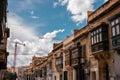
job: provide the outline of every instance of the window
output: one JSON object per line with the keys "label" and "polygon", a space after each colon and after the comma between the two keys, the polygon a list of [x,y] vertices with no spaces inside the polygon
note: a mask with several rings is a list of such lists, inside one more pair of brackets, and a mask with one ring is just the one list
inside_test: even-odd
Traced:
{"label": "window", "polygon": [[114,26],[114,21],[113,22],[112,20],[111,25]]}
{"label": "window", "polygon": [[96,43],[96,36],[94,36],[94,43]]}
{"label": "window", "polygon": [[117,34],[120,34],[120,30],[119,25],[116,26]]}
{"label": "window", "polygon": [[93,43],[93,36],[92,38],[92,45]]}
{"label": "window", "polygon": [[82,58],[86,58],[86,45],[84,45],[86,44],[82,45]]}
{"label": "window", "polygon": [[115,36],[115,27],[113,27],[112,30],[112,35]]}
{"label": "window", "polygon": [[62,64],[62,58],[58,58],[57,60],[56,58],[56,65],[58,65]]}
{"label": "window", "polygon": [[99,37],[97,33],[97,42],[99,42]]}
{"label": "window", "polygon": [[102,41],[102,33],[99,34],[100,41]]}
{"label": "window", "polygon": [[99,30],[100,33],[102,31],[100,27]]}
{"label": "window", "polygon": [[91,43],[92,45],[97,43],[101,41],[102,41],[102,28],[99,28],[95,30],[91,33]]}
{"label": "window", "polygon": [[52,62],[49,62],[48,65],[48,70],[51,69],[52,69]]}
{"label": "window", "polygon": [[79,50],[80,49],[76,48],[71,51],[72,53],[72,59],[77,58],[79,55],[78,56]]}
{"label": "window", "polygon": [[113,37],[119,35],[120,35],[120,17],[118,17],[114,19],[111,21],[112,33],[112,35]]}
{"label": "window", "polygon": [[119,23],[119,19],[116,19],[115,23],[117,23],[115,24]]}

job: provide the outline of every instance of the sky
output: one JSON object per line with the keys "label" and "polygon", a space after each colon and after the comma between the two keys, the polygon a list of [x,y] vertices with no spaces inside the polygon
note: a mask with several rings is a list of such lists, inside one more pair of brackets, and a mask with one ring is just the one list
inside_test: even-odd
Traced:
{"label": "sky", "polygon": [[37,56],[38,57],[47,55],[53,48],[53,43],[57,43],[62,41],[68,36],[72,34],[74,29],[80,29],[86,25],[87,23],[87,11],[94,10],[95,10],[108,0],[8,0],[8,6],[7,21],[7,25],[10,29],[10,36],[8,39],[7,51],[9,52],[8,61],[8,62],[7,66],[9,67],[13,66],[14,57],[15,43],[15,42],[19,42],[20,43],[25,44],[25,46],[17,44],[17,55],[16,66],[25,66],[29,65],[32,61],[32,57],[35,56]]}

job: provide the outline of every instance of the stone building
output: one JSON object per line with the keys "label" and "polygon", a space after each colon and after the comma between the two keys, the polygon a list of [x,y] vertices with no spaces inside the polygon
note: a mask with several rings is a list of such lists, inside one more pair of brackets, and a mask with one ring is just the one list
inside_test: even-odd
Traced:
{"label": "stone building", "polygon": [[0,70],[5,69],[7,69],[7,59],[8,53],[6,49],[7,41],[8,36],[9,38],[9,28],[6,27],[7,17],[7,0],[0,0]]}
{"label": "stone building", "polygon": [[25,74],[24,73],[27,68],[28,70],[28,66],[24,66],[22,67],[17,67],[17,72],[16,70],[17,74],[17,79],[20,80],[25,80]]}
{"label": "stone building", "polygon": [[[74,33],[61,42],[53,45],[53,50],[45,57],[41,57],[41,59],[37,61],[35,60],[38,58],[33,59],[32,64],[39,64],[37,65],[32,67],[33,72],[35,72],[34,75],[36,74],[41,75],[42,78],[49,80],[120,80],[120,72],[119,67],[120,69],[120,62],[119,64],[120,58],[120,0],[109,0],[106,2],[96,10],[94,11],[88,11],[88,21],[87,25],[79,30],[74,30]],[[39,72],[40,70],[40,73],[36,73]]]}
{"label": "stone building", "polygon": [[53,70],[54,70],[53,67],[54,69],[53,65],[54,67],[53,60],[53,56],[52,52],[48,54],[48,58],[47,62],[46,66],[47,64],[47,80],[52,80]]}
{"label": "stone building", "polygon": [[32,72],[34,76],[33,77],[37,79],[42,79],[46,80],[47,76],[47,56],[41,57],[35,57],[34,55],[32,62]]}
{"label": "stone building", "polygon": [[90,42],[89,35],[89,31],[88,33],[89,28],[88,25],[83,28],[79,30],[75,30],[74,33],[74,39],[72,40],[74,44],[71,48],[70,51],[71,49],[71,66],[72,66],[74,71],[73,72],[73,80],[88,80],[89,78],[89,54],[90,50],[89,45],[90,47],[89,40]]}
{"label": "stone building", "polygon": [[62,50],[63,46],[63,42],[56,44],[54,44],[52,52],[53,52],[53,73],[52,80],[63,80],[63,54]]}
{"label": "stone building", "polygon": [[[118,61],[120,60],[119,54],[118,56],[119,50],[119,37],[116,37],[119,35],[120,29],[120,22],[119,18],[120,14],[120,0],[109,0],[100,7],[96,10],[88,14],[88,23],[90,30],[89,29],[90,37],[91,41],[90,39],[91,44],[90,49],[91,47],[91,53],[90,51],[91,57],[90,61],[91,63],[91,80],[118,80],[120,79],[119,74],[120,71],[118,69],[119,65]],[[116,64],[116,68],[115,66]]]}
{"label": "stone building", "polygon": [[74,38],[74,34],[73,34],[69,36],[63,41],[63,65],[64,75],[64,79],[62,80],[73,80],[73,67],[71,65],[71,56],[70,47],[74,45],[73,41],[72,41]]}

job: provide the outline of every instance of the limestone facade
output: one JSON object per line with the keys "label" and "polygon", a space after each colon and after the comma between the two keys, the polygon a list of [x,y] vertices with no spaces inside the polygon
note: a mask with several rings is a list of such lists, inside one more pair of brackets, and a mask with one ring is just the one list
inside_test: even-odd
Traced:
{"label": "limestone facade", "polygon": [[[31,72],[35,75],[34,71],[35,72],[40,71],[38,74],[39,76],[45,80],[120,80],[120,69],[119,71],[120,63],[119,65],[120,57],[120,0],[109,0],[96,10],[94,11],[88,11],[88,21],[87,25],[79,30],[74,30],[74,33],[61,42],[53,45],[53,50],[45,57],[40,57],[39,61],[38,59],[38,65],[36,66],[33,65],[32,68],[33,72]],[[33,64],[35,64],[37,61],[35,60],[39,58],[34,57],[32,63]],[[44,76],[41,75],[45,74],[44,75]]]}

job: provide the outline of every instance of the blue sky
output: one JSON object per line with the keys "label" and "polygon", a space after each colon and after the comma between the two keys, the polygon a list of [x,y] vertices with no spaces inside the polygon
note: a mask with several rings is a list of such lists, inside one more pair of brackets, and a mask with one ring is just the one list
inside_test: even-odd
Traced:
{"label": "blue sky", "polygon": [[[18,53],[24,54],[25,53],[29,54],[33,53],[32,57],[35,53],[40,53],[39,56],[47,55],[52,49],[52,44],[55,42],[59,42],[62,40],[63,40],[68,36],[72,34],[74,29],[79,29],[83,27],[88,23],[86,22],[87,16],[87,11],[90,10],[94,10],[96,9],[106,1],[108,0],[8,0],[8,11],[9,9],[8,18],[8,26],[10,27],[11,31],[11,36],[8,40],[8,51],[12,54],[14,49],[14,45],[12,42],[18,41],[26,44],[30,46],[22,47],[24,46],[19,46]],[[28,59],[30,63],[31,57],[31,55],[25,57],[21,55],[22,57],[22,59],[24,59],[28,58]],[[10,57],[9,55],[9,60],[13,60],[13,55],[11,55]],[[19,62],[23,60],[21,60],[18,57],[18,62],[21,63],[23,63],[23,62]],[[10,66],[14,63],[10,63],[9,61],[8,66]],[[24,62],[24,64],[25,65],[28,63]],[[40,39],[40,37],[43,37],[43,39]],[[47,47],[46,45],[47,43]],[[42,48],[41,46],[42,44]],[[19,63],[18,65],[20,65]]]}

